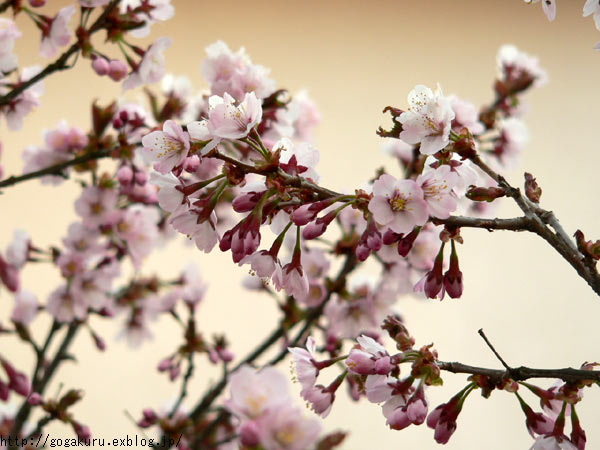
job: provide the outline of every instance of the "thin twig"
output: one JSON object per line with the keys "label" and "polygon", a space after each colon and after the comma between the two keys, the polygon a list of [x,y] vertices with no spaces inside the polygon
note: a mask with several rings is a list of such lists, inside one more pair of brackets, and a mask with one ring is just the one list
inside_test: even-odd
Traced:
{"label": "thin twig", "polygon": [[188,363],[188,367],[182,383],[180,394],[168,417],[171,418],[175,415],[187,395],[187,389],[189,381],[192,376],[194,371],[193,352],[190,352],[187,359]]}
{"label": "thin twig", "polygon": [[0,188],[11,186],[26,181],[48,175],[61,175],[66,168],[91,161],[101,159],[110,156],[112,150],[97,150],[61,163],[50,166],[43,169],[18,176],[12,176],[0,181]]}
{"label": "thin twig", "polygon": [[510,366],[506,363],[499,353],[498,353],[485,334],[483,330],[484,329],[480,329],[479,328],[478,333],[484,340],[488,346],[497,358],[502,364],[509,372],[512,370]]}

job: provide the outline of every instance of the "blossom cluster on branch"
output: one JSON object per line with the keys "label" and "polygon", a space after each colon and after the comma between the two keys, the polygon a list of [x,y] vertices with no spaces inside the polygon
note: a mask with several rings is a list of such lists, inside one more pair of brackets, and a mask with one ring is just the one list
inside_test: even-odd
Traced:
{"label": "blossom cluster on branch", "polygon": [[[405,293],[428,299],[460,298],[466,286],[457,251],[465,243],[462,228],[531,232],[543,238],[599,296],[600,241],[588,240],[580,229],[572,240],[552,212],[540,207],[542,191],[533,175],[526,173],[522,190],[509,184],[501,173],[517,166],[528,137],[524,121],[526,92],[547,83],[547,75],[535,58],[508,44],[499,48],[493,100],[479,108],[457,95],[445,95],[441,87],[415,86],[408,94],[406,104],[384,107],[392,122],[377,129],[385,151],[399,164],[378,171],[372,180],[341,193],[325,187],[318,172],[319,152],[312,139],[321,115],[308,95],[279,89],[268,68],[253,62],[243,48],[233,52],[222,40],[208,46],[201,70],[209,89],[196,93],[188,79],[165,74],[164,51],[172,41],[161,37],[144,50],[130,40],[148,34],[153,23],[170,19],[175,11],[169,0],[82,0],[49,16],[38,12],[45,2],[8,0],[0,8],[31,19],[41,33],[40,55],[50,59],[75,40],[56,60],[44,68],[19,68],[12,47],[21,34],[13,20],[0,17],[0,112],[12,130],[20,127],[26,115],[39,104],[43,78],[72,66],[79,57],[89,59],[94,73],[122,82],[123,91],[163,80],[161,93],[146,88],[147,104],[119,101],[91,106],[91,124],[87,132],[62,121],[43,134],[43,145],[25,148],[23,174],[4,178],[0,168],[0,190],[37,177],[42,184],[57,184],[74,177],[82,189],[73,207],[79,219],[69,225],[62,242],[44,249],[26,230],[19,230],[0,256],[0,285],[15,297],[9,324],[0,324],[0,332],[18,337],[36,356],[30,375],[1,354],[0,401],[21,400],[18,410],[0,417],[0,436],[14,440],[38,437],[49,422],[62,421],[89,444],[92,430],[77,419],[70,408],[84,396],[76,386],[55,399],[45,392],[63,362],[70,360],[69,349],[78,332],[85,330],[98,350],[106,350],[106,340],[93,329],[97,320],[121,320],[121,335],[135,348],[151,337],[150,323],[160,316],[172,317],[181,329],[183,337],[171,353],[157,360],[157,370],[182,384],[176,403],[161,411],[151,404],[140,413],[136,426],[170,438],[181,449],[333,449],[345,441],[345,431],[323,434],[320,420],[297,407],[288,390],[288,379],[274,366],[291,354],[303,399],[318,416],[327,417],[343,385],[352,399],[381,404],[385,423],[393,430],[426,424],[439,444],[449,442],[466,399],[477,388],[486,399],[496,390],[514,395],[536,449],[585,449],[586,437],[576,410],[586,388],[600,383],[596,363],[584,362],[579,369],[539,369],[508,366],[481,332],[506,370],[477,367],[440,358],[432,345],[417,346],[395,304]],[[208,338],[196,321],[208,287],[194,264],[183,268],[176,279],[144,274],[144,261],[161,243],[178,238],[180,233],[203,253],[230,252],[233,263],[249,268],[245,287],[273,297],[281,315],[272,332],[245,357],[232,354],[226,332]],[[38,262],[55,267],[59,283],[43,301],[21,284],[21,272]],[[198,362],[222,366],[223,376],[187,409],[188,389]],[[444,403],[430,410],[426,391],[442,384],[447,373],[468,374],[466,386]],[[512,218],[493,218],[497,203],[505,197],[515,202],[524,215]],[[43,343],[35,340],[31,328],[40,315],[51,315],[52,324]],[[123,60],[103,54],[90,38],[104,30],[107,42],[121,53]],[[537,412],[526,402],[526,392],[538,399],[543,412]],[[535,378],[557,379],[550,389],[535,385]],[[550,19],[556,14],[554,1],[541,2]],[[600,17],[599,7],[587,2],[583,13]],[[377,277],[369,277],[366,260],[381,269]],[[79,24],[73,34],[68,23],[78,11]],[[277,354],[265,362],[264,353],[278,347]],[[329,383],[323,383],[323,372],[335,372]],[[50,355],[51,343],[60,341],[57,351]],[[120,276],[131,266],[135,276]]]}

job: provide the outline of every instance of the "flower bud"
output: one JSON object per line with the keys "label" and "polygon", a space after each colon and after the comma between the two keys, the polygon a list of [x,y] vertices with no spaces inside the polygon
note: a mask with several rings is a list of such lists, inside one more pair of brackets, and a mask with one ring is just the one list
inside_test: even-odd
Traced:
{"label": "flower bud", "polygon": [[114,81],[118,82],[122,80],[126,77],[128,73],[128,69],[127,65],[123,62],[119,60],[111,60],[109,64],[109,70],[108,74],[110,78]]}
{"label": "flower bud", "polygon": [[106,59],[102,57],[97,57],[99,58],[95,58],[92,62],[92,67],[94,71],[95,71],[97,75],[102,76],[109,74],[110,68],[110,64]]}

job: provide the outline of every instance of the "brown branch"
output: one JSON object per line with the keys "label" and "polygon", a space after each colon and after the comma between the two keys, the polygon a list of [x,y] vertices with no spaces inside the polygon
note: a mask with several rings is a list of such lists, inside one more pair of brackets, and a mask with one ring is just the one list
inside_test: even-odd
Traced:
{"label": "brown branch", "polygon": [[[304,338],[305,333],[309,330],[316,320],[321,316],[325,306],[332,294],[342,289],[345,285],[347,275],[352,272],[357,265],[358,261],[354,253],[350,252],[346,256],[343,266],[328,290],[327,295],[323,302],[318,306],[311,310],[304,319],[304,325],[292,340],[273,358],[265,365],[275,365],[287,356],[288,352],[287,347],[291,347],[298,346]],[[194,420],[199,418],[210,406],[227,385],[227,377],[224,375],[217,385],[206,394],[190,415],[190,418]],[[256,349],[246,358],[241,362],[237,364],[231,372],[234,372],[243,365],[252,362],[272,345],[280,339],[284,334],[285,330],[283,326],[280,326]],[[199,448],[203,444],[203,440],[207,438],[219,424],[227,418],[230,414],[225,410],[221,410],[215,419],[205,427],[202,431],[196,438],[192,448]]]}
{"label": "brown branch", "polygon": [[54,175],[59,176],[63,175],[63,170],[71,166],[82,164],[87,162],[104,158],[110,156],[112,150],[96,150],[75,158],[71,160],[19,176],[12,176],[0,181],[0,188],[7,187],[18,183],[48,175]]}
{"label": "brown branch", "polygon": [[[45,389],[55,373],[59,366],[66,358],[67,351],[78,331],[80,326],[80,322],[75,321],[70,324],[61,344],[50,364],[44,369],[43,376],[38,380],[33,380],[32,391],[43,395]],[[21,434],[22,428],[30,413],[32,406],[25,400],[21,406],[15,417],[13,426],[10,432],[10,436],[14,442],[17,442],[17,437]],[[18,447],[10,447],[9,450],[15,449]]]}
{"label": "brown branch", "polygon": [[[28,88],[55,72],[64,70],[70,67],[67,62],[71,56],[79,52],[81,48],[81,42],[77,41],[72,45],[52,63],[48,65],[39,73],[30,79],[18,84],[16,87],[0,98],[0,107],[9,104],[15,98]],[[92,25],[88,32],[90,36],[102,29],[108,16],[121,0],[112,0],[107,5],[103,12]],[[10,2],[6,2],[1,7]]]}
{"label": "brown branch", "polygon": [[0,4],[0,13],[2,13],[4,12],[13,5],[14,1],[15,0],[7,0],[1,3]]}
{"label": "brown branch", "polygon": [[[547,242],[565,259],[600,297],[600,275],[594,265],[586,264],[584,256],[577,250],[572,241],[565,232],[552,212],[545,210],[533,203],[523,195],[519,189],[512,186],[502,176],[498,174],[491,168],[477,155],[470,158],[472,162],[497,182],[499,186],[505,189],[509,197],[513,198],[519,207],[524,213],[529,222],[530,230],[541,237]],[[555,231],[546,226],[547,222]]]}
{"label": "brown branch", "polygon": [[598,382],[600,382],[600,371],[593,371],[570,368],[554,369],[543,369],[531,368],[522,366],[505,370],[492,369],[467,365],[459,362],[451,362],[437,361],[436,364],[442,370],[457,374],[462,373],[462,374],[483,375],[488,377],[494,382],[500,382],[509,379],[516,381],[523,381],[534,378],[559,379],[569,383],[575,383],[588,380]]}
{"label": "brown branch", "polygon": [[488,231],[499,230],[522,231],[532,231],[531,223],[529,218],[525,216],[506,219],[489,219],[461,216],[451,216],[446,219],[430,218],[431,222],[437,225],[445,225],[458,228],[463,227],[488,229]]}

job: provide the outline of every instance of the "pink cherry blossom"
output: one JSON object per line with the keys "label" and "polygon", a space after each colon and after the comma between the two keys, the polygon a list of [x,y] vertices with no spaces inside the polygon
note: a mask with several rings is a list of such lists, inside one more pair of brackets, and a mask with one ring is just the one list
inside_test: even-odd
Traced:
{"label": "pink cherry blossom", "polygon": [[452,120],[456,117],[448,99],[444,97],[439,86],[435,93],[429,88],[423,85],[417,85],[408,95],[409,110],[404,112],[398,117],[403,127],[399,138],[410,144],[421,144],[420,152],[427,155],[434,154],[448,145]]}
{"label": "pink cherry blossom", "polygon": [[516,167],[518,163],[518,157],[523,150],[529,138],[527,129],[523,121],[515,117],[510,117],[500,121],[498,125],[500,133],[500,137],[494,148],[494,153],[505,167],[510,169]]}
{"label": "pink cherry blossom", "polygon": [[282,267],[282,277],[281,282],[287,294],[298,299],[304,298],[308,293],[309,285],[308,279],[305,272],[300,264],[295,264],[292,262]]}
{"label": "pink cherry blossom", "polygon": [[500,47],[497,56],[497,63],[500,80],[505,81],[509,79],[517,79],[524,75],[528,76],[532,78],[534,87],[539,87],[547,83],[548,79],[547,73],[539,65],[538,59],[518,50],[514,45],[507,44]]}
{"label": "pink cherry blossom", "polygon": [[88,309],[87,305],[81,297],[73,295],[65,284],[58,288],[49,296],[46,308],[49,313],[59,322],[71,322],[76,319],[82,320],[86,318]]}
{"label": "pink cherry blossom", "polygon": [[280,160],[280,167],[287,173],[294,176],[298,175],[318,183],[320,177],[316,171],[316,167],[319,161],[320,157],[319,151],[309,143],[302,143],[295,145],[288,138],[283,138],[273,145],[273,150],[281,149]]}
{"label": "pink cherry blossom", "polygon": [[143,56],[136,70],[132,72],[122,85],[123,91],[135,88],[143,85],[160,81],[164,75],[165,71],[165,59],[163,52],[171,45],[172,41],[169,37],[158,38],[148,49]]}
{"label": "pink cherry blossom", "polygon": [[[8,127],[12,130],[21,130],[24,117],[32,111],[36,107],[40,105],[39,97],[41,96],[44,90],[44,85],[42,81],[38,81],[31,86],[19,95],[7,105],[0,107],[0,113],[4,114],[7,122]],[[22,70],[19,82],[23,82],[37,76],[42,69],[38,66],[27,67]],[[5,87],[0,85],[0,95],[4,95],[9,90]]]}
{"label": "pink cherry blossom", "polygon": [[15,296],[15,304],[11,316],[11,320],[26,326],[31,323],[36,316],[38,311],[38,304],[36,296],[30,292],[25,290],[18,292]]}
{"label": "pink cherry blossom", "polygon": [[91,186],[84,189],[81,195],[75,202],[75,210],[82,219],[83,223],[86,227],[93,228],[103,225],[115,223],[119,216],[119,211],[117,208],[118,190],[114,189],[102,189],[95,186]]}
{"label": "pink cherry blossom", "polygon": [[132,10],[143,5],[146,8],[143,13],[136,14],[136,20],[143,21],[145,26],[129,31],[131,35],[137,38],[146,37],[150,32],[150,25],[159,21],[165,21],[171,19],[174,15],[175,11],[173,5],[171,5],[171,0],[151,0],[147,1],[139,0],[122,0],[119,5],[121,13],[125,13],[128,9]]}
{"label": "pink cherry blossom", "polygon": [[149,206],[136,204],[128,208],[125,213],[116,225],[116,235],[123,240],[127,244],[127,248],[134,264],[138,268],[143,258],[151,253],[158,240],[158,231],[157,224],[159,221],[159,213],[157,209]]}
{"label": "pink cherry blossom", "polygon": [[262,107],[260,102],[254,92],[245,95],[243,100],[237,107],[233,97],[226,93],[221,97],[215,95],[209,98],[209,104],[208,119],[200,121],[193,122],[187,125],[191,138],[200,141],[211,141],[202,149],[201,153],[205,154],[214,148],[224,139],[240,139],[246,137],[255,126],[259,124],[262,119]]}
{"label": "pink cherry blossom", "polygon": [[468,128],[472,134],[476,135],[481,134],[484,130],[484,126],[479,120],[479,113],[477,109],[473,104],[454,95],[450,95],[448,98],[452,109],[455,113],[455,117],[452,123],[452,126],[455,131],[460,132],[463,127]]}
{"label": "pink cherry blossom", "polygon": [[361,375],[371,375],[375,374],[382,375],[386,375],[395,367],[391,364],[389,355],[383,346],[369,336],[363,335],[357,338],[360,347],[351,349],[348,357],[345,362],[346,366],[348,367],[349,371]]}
{"label": "pink cherry blossom", "polygon": [[89,140],[86,134],[80,129],[76,127],[69,127],[64,120],[59,122],[56,128],[44,132],[44,140],[48,149],[55,152],[71,154],[77,151],[85,148],[88,144]]}
{"label": "pink cherry blossom", "polygon": [[209,218],[198,223],[198,215],[194,209],[190,209],[182,208],[173,214],[169,220],[174,229],[187,236],[194,241],[197,247],[208,254],[215,246],[219,239],[219,234],[216,229],[217,217],[213,210]]}
{"label": "pink cherry blossom", "polygon": [[103,248],[102,244],[99,242],[100,234],[97,230],[86,227],[80,222],[75,222],[70,225],[67,233],[67,237],[62,240],[66,248],[74,252],[78,252],[86,256],[90,256],[102,252]]}
{"label": "pink cherry blossom", "polygon": [[217,41],[206,48],[207,57],[203,62],[201,68],[205,80],[210,84],[212,95],[224,96],[226,92],[238,101],[242,100],[247,93],[254,92],[257,98],[262,99],[267,97],[275,91],[275,82],[268,77],[270,71],[262,66],[253,64],[243,48],[234,53],[229,48],[223,41]]}
{"label": "pink cherry blossom", "polygon": [[183,284],[180,290],[180,294],[183,301],[189,306],[194,307],[203,299],[206,292],[207,287],[202,278],[196,264],[190,263],[185,267],[182,277]]}
{"label": "pink cherry blossom", "polygon": [[8,73],[16,68],[18,63],[16,55],[12,53],[14,46],[15,39],[21,38],[22,34],[13,21],[5,18],[0,18],[0,72]]}
{"label": "pink cherry blossom", "polygon": [[77,11],[75,5],[71,5],[61,9],[57,15],[52,21],[49,30],[44,32],[44,35],[41,44],[40,51],[40,55],[47,58],[52,58],[56,56],[60,48],[67,45],[71,39],[71,33],[68,28],[68,23],[73,14]]}
{"label": "pink cherry blossom", "polygon": [[408,233],[416,226],[423,225],[427,222],[429,214],[422,189],[412,180],[398,180],[389,174],[383,174],[373,185],[373,192],[374,196],[370,201],[368,207],[376,222],[383,227],[387,227],[397,233]]}
{"label": "pink cherry blossom", "polygon": [[22,229],[18,229],[13,232],[13,240],[7,247],[5,255],[7,262],[18,269],[22,268],[29,256],[30,248],[30,237],[28,232]]}
{"label": "pink cherry blossom", "polygon": [[171,173],[161,174],[153,171],[150,175],[150,183],[158,187],[159,188],[158,195],[158,201],[161,208],[166,211],[173,212],[183,204],[184,200],[184,195],[183,191],[176,188],[182,186],[180,180]]}
{"label": "pink cherry blossom", "polygon": [[175,166],[182,164],[188,154],[190,147],[189,134],[183,130],[181,126],[172,120],[167,120],[163,125],[163,131],[153,131],[142,138],[143,149],[141,150],[141,154],[146,161],[155,163],[154,168],[162,174],[166,174],[172,170]]}
{"label": "pink cherry blossom", "polygon": [[301,393],[302,398],[308,403],[313,411],[322,418],[326,418],[330,413],[335,396],[333,392],[329,392],[328,389],[320,385],[313,386],[303,389]]}
{"label": "pink cherry blossom", "polygon": [[296,376],[302,387],[302,389],[307,389],[311,387],[315,384],[319,371],[315,365],[315,357],[316,341],[311,335],[307,339],[305,349],[296,347],[288,347],[288,351],[292,354]]}
{"label": "pink cherry blossom", "polygon": [[276,408],[278,404],[287,403],[289,400],[289,395],[287,378],[276,369],[270,366],[258,371],[246,365],[244,365],[230,376],[229,381],[230,398],[225,403],[225,407],[231,412],[243,418],[252,420],[261,416],[267,412],[270,408]]}
{"label": "pink cherry blossom", "polygon": [[444,165],[434,170],[426,172],[418,176],[416,182],[423,191],[424,197],[430,216],[444,219],[449,217],[450,213],[456,210],[457,206],[457,202],[452,190],[458,184],[458,177],[451,169],[450,165]]}
{"label": "pink cherry blossom", "polygon": [[321,426],[319,421],[314,418],[308,418],[303,415],[301,409],[292,406],[288,404],[282,404],[267,413],[261,420],[262,425],[261,443],[266,450],[304,450],[313,447],[317,440],[321,431]]}

